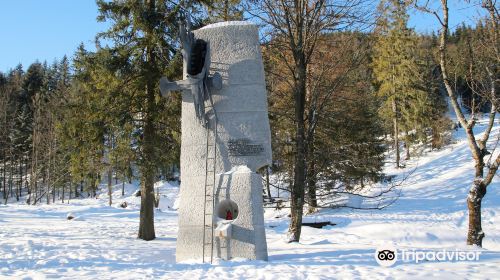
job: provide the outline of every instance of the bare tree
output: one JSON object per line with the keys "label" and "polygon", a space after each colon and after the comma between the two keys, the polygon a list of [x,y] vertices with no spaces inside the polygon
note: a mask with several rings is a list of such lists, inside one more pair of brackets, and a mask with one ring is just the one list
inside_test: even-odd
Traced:
{"label": "bare tree", "polygon": [[319,39],[323,33],[330,32],[352,27],[353,23],[364,17],[361,12],[366,0],[263,0],[261,1],[252,1],[247,11],[267,26],[263,29],[269,32],[269,41],[274,47],[286,65],[290,79],[290,84],[293,92],[294,110],[294,141],[293,182],[291,186],[291,220],[288,233],[288,242],[298,242],[300,238],[306,185],[307,181],[307,165],[308,145],[315,126],[315,121],[307,120],[309,113],[314,117],[314,113],[307,112],[308,81],[307,76],[309,67]]}
{"label": "bare tree", "polygon": [[475,134],[473,129],[476,124],[476,110],[472,108],[470,116],[467,118],[462,108],[459,104],[457,94],[449,75],[448,58],[449,15],[448,0],[440,0],[441,5],[440,9],[432,9],[428,4],[429,0],[424,3],[415,2],[415,7],[419,10],[434,15],[440,24],[439,49],[439,61],[441,73],[445,88],[457,117],[462,127],[466,133],[468,143],[475,165],[475,176],[467,198],[467,204],[469,212],[469,220],[467,242],[468,245],[473,245],[482,246],[482,241],[485,235],[481,226],[481,206],[482,200],[486,193],[488,188],[496,173],[500,164],[500,154],[493,157],[493,151],[488,151],[486,145],[490,137],[494,122],[498,100],[495,90],[498,83],[498,22],[498,11],[495,0],[482,0],[482,6],[489,12],[493,36],[489,48],[494,49],[494,57],[493,64],[485,64],[491,74],[490,77],[490,93],[481,95],[492,103],[489,121],[485,131],[481,137]]}

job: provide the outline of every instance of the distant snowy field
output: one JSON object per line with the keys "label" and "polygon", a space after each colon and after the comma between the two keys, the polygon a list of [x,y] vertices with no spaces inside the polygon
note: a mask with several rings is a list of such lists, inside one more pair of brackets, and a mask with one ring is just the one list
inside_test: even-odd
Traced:
{"label": "distant snowy field", "polygon": [[[486,235],[483,250],[466,246],[467,214],[465,201],[473,172],[473,165],[463,134],[458,134],[456,143],[440,151],[430,153],[408,162],[405,170],[386,169],[386,173],[398,175],[399,180],[416,168],[411,177],[404,182],[400,199],[387,209],[366,211],[343,209],[324,210],[305,217],[305,221],[330,221],[338,225],[319,229],[304,227],[300,244],[288,244],[284,242],[288,224],[287,210],[265,209],[269,262],[241,260],[220,261],[213,264],[175,263],[175,248],[177,225],[176,199],[178,186],[159,182],[162,195],[160,209],[155,215],[156,240],[147,242],[136,238],[139,220],[139,198],[133,197],[135,186],[127,185],[125,197],[121,198],[121,185],[116,185],[112,207],[107,206],[107,196],[103,194],[97,199],[72,200],[70,204],[30,206],[20,204],[0,206],[0,279],[43,279],[54,278],[77,279],[330,279],[499,279],[500,267],[500,185],[497,178],[491,185],[483,203],[483,229]],[[380,267],[374,259],[375,248],[387,243],[398,249],[417,250],[481,251],[480,261],[448,261],[398,262],[392,267]],[[117,205],[126,200],[130,206],[124,210]],[[77,218],[67,221],[67,213],[71,213]]]}

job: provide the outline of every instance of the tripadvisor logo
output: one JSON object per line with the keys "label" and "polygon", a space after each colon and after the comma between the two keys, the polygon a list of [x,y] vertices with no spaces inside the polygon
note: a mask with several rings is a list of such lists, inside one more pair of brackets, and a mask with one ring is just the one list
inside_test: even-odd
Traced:
{"label": "tripadvisor logo", "polygon": [[385,245],[385,246],[377,248],[375,252],[375,259],[379,265],[386,267],[389,267],[395,264],[397,260],[397,251],[394,247],[389,245]]}
{"label": "tripadvisor logo", "polygon": [[412,262],[417,263],[425,261],[427,262],[434,261],[446,261],[450,262],[457,261],[478,261],[480,257],[481,251],[471,251],[449,250],[444,249],[436,251],[430,250],[411,250],[403,249],[398,251],[396,248],[390,245],[385,245],[376,249],[374,257],[378,264],[385,267],[389,267],[395,264],[399,260],[402,262]]}

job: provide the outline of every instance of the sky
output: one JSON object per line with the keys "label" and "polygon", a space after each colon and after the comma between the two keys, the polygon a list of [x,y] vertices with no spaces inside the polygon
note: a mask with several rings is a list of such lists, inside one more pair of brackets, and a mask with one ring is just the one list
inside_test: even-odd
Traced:
{"label": "sky", "polygon": [[[452,30],[459,26],[464,22],[468,25],[475,25],[475,23],[484,13],[482,8],[477,4],[478,0],[468,0],[472,3],[468,3],[464,0],[448,0],[449,12],[449,26]],[[415,28],[418,32],[425,33],[437,32],[440,27],[440,23],[434,15],[426,14],[422,12],[412,10],[409,12],[410,18],[408,24],[410,27]],[[430,3],[433,3],[431,7],[436,10],[440,5],[439,1],[435,0],[431,0]]]}
{"label": "sky", "polygon": [[4,72],[20,63],[26,68],[37,59],[42,62],[46,60],[49,64],[65,55],[71,57],[81,42],[90,48],[94,48],[93,39],[97,33],[106,30],[107,24],[97,22],[96,18],[98,14],[96,5],[94,0],[0,0],[0,71]]}
{"label": "sky", "polygon": [[[96,21],[97,13],[97,7],[94,0],[0,0],[0,72],[5,72],[21,63],[25,69],[33,62],[37,60],[41,62],[46,61],[50,64],[56,59],[61,59],[65,54],[70,58],[82,41],[88,49],[94,49],[94,38],[97,33],[105,30],[109,24]],[[450,0],[450,27],[454,28],[463,21],[471,25],[478,16],[477,12],[478,8],[459,0]],[[429,33],[438,29],[438,22],[433,16],[411,12],[409,26],[415,27],[417,31]]]}

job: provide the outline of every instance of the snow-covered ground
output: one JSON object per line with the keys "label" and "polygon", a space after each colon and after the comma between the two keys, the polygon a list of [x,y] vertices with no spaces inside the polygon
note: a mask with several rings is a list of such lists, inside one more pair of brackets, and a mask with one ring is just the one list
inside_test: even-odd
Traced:
{"label": "snow-covered ground", "polygon": [[[320,229],[303,227],[301,242],[289,244],[284,241],[288,225],[287,210],[266,209],[266,228],[269,256],[269,262],[244,260],[220,261],[214,264],[175,263],[175,247],[177,224],[175,201],[178,187],[165,183],[158,184],[163,195],[159,211],[155,213],[156,240],[147,242],[136,238],[139,219],[139,198],[132,196],[135,186],[127,185],[126,195],[121,198],[121,185],[116,186],[113,207],[107,206],[107,197],[103,194],[97,199],[72,200],[69,204],[30,206],[19,204],[0,205],[0,279],[40,279],[60,277],[70,279],[269,279],[450,279],[497,279],[500,272],[500,227],[498,217],[500,213],[500,185],[496,179],[490,187],[483,203],[483,229],[486,235],[482,249],[465,246],[467,219],[465,200],[472,177],[473,167],[463,133],[457,133],[457,142],[440,151],[433,152],[408,162],[405,170],[386,169],[387,173],[403,178],[411,171],[411,175],[403,184],[400,198],[391,206],[382,210],[365,211],[345,209],[324,210],[306,217],[306,221],[331,221],[337,225]],[[460,250],[481,252],[479,261],[447,261],[397,262],[393,267],[381,267],[374,259],[375,248],[390,245],[398,249],[430,251],[443,249],[453,252]],[[130,206],[124,209],[117,205],[126,200]],[[67,221],[67,213],[71,213],[77,218]]]}

